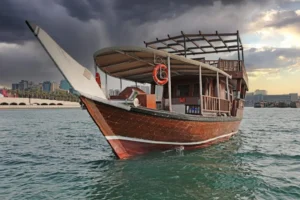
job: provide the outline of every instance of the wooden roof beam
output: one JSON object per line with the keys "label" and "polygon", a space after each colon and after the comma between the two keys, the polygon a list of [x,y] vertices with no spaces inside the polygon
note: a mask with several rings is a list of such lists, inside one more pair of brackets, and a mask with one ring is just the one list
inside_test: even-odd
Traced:
{"label": "wooden roof beam", "polygon": [[196,37],[203,36],[207,37],[220,36],[235,36],[237,35],[236,31],[235,33],[223,33],[213,34],[215,33],[209,34],[204,34],[200,32],[199,34],[185,34],[186,37]]}
{"label": "wooden roof beam", "polygon": [[[168,44],[166,42],[162,41],[159,42],[161,43],[168,47]],[[170,46],[170,48],[176,51],[178,51],[178,49],[174,47]],[[160,39],[156,38],[157,41],[160,41],[158,40]]]}
{"label": "wooden roof beam", "polygon": [[231,39],[233,40],[224,40],[224,43],[230,43],[235,42],[236,44],[237,40],[235,39]]}
{"label": "wooden roof beam", "polygon": [[[204,52],[206,51],[202,48],[204,47],[199,46],[196,42],[191,40],[190,38],[185,35],[183,31],[181,31],[182,35],[183,35],[191,42],[197,47],[196,50],[197,48],[202,50]],[[189,47],[188,49],[190,49]]]}
{"label": "wooden roof beam", "polygon": [[[193,53],[195,52],[191,50],[190,49],[186,49],[186,47],[180,43],[175,39],[171,39],[173,38],[169,36],[171,35],[168,34],[168,38],[172,40],[182,47],[188,51],[192,52]],[[185,37],[184,34],[183,37]]]}
{"label": "wooden roof beam", "polygon": [[[213,51],[201,52],[197,52],[193,54],[186,54],[189,55],[193,55],[204,54],[215,53],[228,52],[228,50],[221,50],[217,51]],[[238,49],[232,49],[229,51],[238,51]],[[180,54],[182,54],[181,52]]]}
{"label": "wooden roof beam", "polygon": [[230,51],[229,47],[227,45],[221,37],[222,36],[218,35],[218,31],[216,31],[216,35],[217,34],[219,38],[225,46],[225,49],[226,47],[228,51]]}
{"label": "wooden roof beam", "polygon": [[[212,48],[218,53],[218,52],[208,39],[204,36],[202,34],[203,39],[210,45],[211,45]],[[201,36],[201,32],[199,29],[199,33]]]}
{"label": "wooden roof beam", "polygon": [[[145,42],[145,41],[143,42],[147,45],[146,46],[152,45],[150,44],[155,44],[168,41],[171,39],[167,38],[166,39],[162,39],[158,40],[158,38],[156,41],[150,42]],[[178,39],[182,37],[181,35],[179,36],[172,37],[172,39]]]}

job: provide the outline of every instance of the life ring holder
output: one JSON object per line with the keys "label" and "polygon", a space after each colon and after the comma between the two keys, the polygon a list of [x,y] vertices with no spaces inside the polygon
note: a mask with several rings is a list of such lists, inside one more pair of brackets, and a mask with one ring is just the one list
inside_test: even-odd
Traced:
{"label": "life ring holder", "polygon": [[[163,64],[157,64],[154,68],[152,73],[153,79],[158,85],[165,85],[168,81],[168,68]],[[166,77],[162,79],[158,78],[157,76],[159,69],[160,71],[160,75],[163,70],[164,72]]]}

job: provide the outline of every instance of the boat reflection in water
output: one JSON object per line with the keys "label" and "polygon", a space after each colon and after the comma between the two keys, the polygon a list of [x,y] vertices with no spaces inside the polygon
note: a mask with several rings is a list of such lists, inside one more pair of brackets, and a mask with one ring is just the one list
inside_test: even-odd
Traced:
{"label": "boat reflection in water", "polygon": [[[31,23],[26,23],[64,76],[78,93],[83,104],[103,134],[118,158],[123,159],[153,151],[165,151],[171,149],[195,149],[205,147],[228,139],[238,131],[243,115],[245,93],[248,89],[248,79],[244,64],[242,43],[238,32],[233,33],[195,34],[182,34],[178,36],[146,42],[146,48],[132,46],[112,47],[102,49],[94,53],[95,73],[95,78],[89,70],[82,66],[69,55],[41,28]],[[120,79],[120,87],[122,87],[122,80],[128,80],[138,83],[146,83],[151,85],[151,92],[148,94],[135,88],[127,88],[116,98],[108,98],[107,93],[108,85],[107,76],[109,75]],[[196,58],[196,55],[214,54],[220,52],[237,52],[238,60],[206,60],[202,57]],[[158,109],[156,90],[157,86],[162,87],[161,105]],[[105,81],[100,81],[99,69],[105,73]],[[206,42],[205,46],[198,41]],[[219,42],[216,46],[214,42]]]}

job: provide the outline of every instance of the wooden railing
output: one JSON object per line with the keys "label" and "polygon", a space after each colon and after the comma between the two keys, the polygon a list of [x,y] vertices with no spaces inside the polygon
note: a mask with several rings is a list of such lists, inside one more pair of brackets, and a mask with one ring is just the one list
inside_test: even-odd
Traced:
{"label": "wooden railing", "polygon": [[[230,101],[225,99],[220,99],[216,97],[204,96],[206,95],[202,96],[203,100],[203,111],[206,112],[214,112],[219,113],[217,112],[224,113],[229,113],[230,111]],[[220,104],[220,108],[219,106]]]}
{"label": "wooden railing", "polygon": [[221,60],[205,60],[201,61],[203,62],[210,65],[214,66],[226,72],[241,72],[243,73],[243,77],[248,83],[248,76],[245,69],[244,63],[243,61],[233,60],[225,60],[219,59]]}
{"label": "wooden railing", "polygon": [[219,110],[219,99],[215,97],[207,96],[203,95],[202,98],[203,98],[202,103],[203,101],[203,111],[212,112],[216,111],[217,113]]}
{"label": "wooden railing", "polygon": [[201,105],[187,104],[185,104],[185,114],[200,115],[201,113],[209,112],[210,113],[225,113],[229,114],[231,109],[231,102],[225,99],[220,99],[216,97],[207,96],[203,95],[205,96],[202,96],[203,99],[202,104],[203,102],[202,112],[201,111]]}
{"label": "wooden railing", "polygon": [[229,113],[231,109],[231,105],[229,101],[225,99],[220,99],[220,112],[223,113]]}

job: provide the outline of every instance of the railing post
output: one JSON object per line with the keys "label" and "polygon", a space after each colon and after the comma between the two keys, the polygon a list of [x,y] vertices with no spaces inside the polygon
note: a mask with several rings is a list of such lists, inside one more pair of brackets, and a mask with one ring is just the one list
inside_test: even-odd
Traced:
{"label": "railing post", "polygon": [[201,64],[199,67],[199,86],[200,100],[200,113],[202,116],[203,112],[203,106],[202,91],[202,77]]}
{"label": "railing post", "polygon": [[171,113],[172,109],[172,104],[171,89],[171,73],[170,60],[170,56],[168,56],[168,87],[169,101],[169,110]]}
{"label": "railing post", "polygon": [[218,111],[220,114],[220,97],[219,84],[219,74],[217,71],[217,90],[218,104]]}

